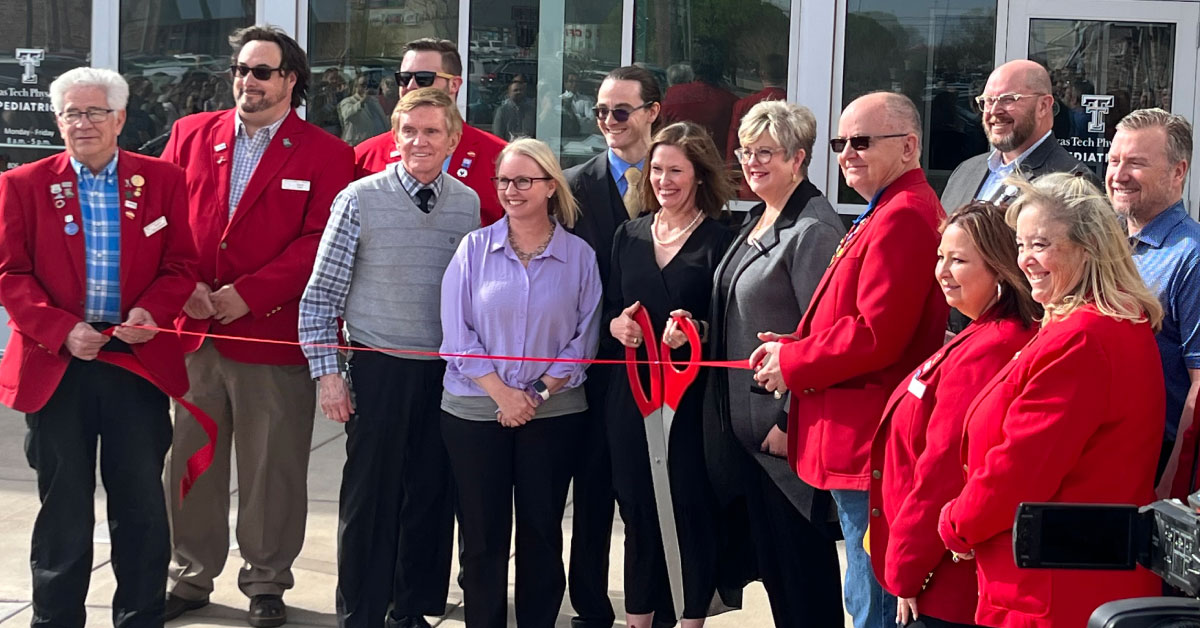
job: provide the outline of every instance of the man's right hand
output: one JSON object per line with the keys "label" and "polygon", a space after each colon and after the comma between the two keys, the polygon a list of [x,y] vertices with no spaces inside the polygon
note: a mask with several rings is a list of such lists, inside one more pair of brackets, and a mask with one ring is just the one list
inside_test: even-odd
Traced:
{"label": "man's right hand", "polygon": [[346,423],[355,410],[350,399],[350,391],[346,381],[338,372],[320,376],[318,385],[319,404],[324,414],[330,419],[339,423]]}
{"label": "man's right hand", "polygon": [[72,328],[65,341],[65,345],[72,356],[82,360],[94,360],[103,346],[108,342],[110,338],[99,332],[86,322],[80,321]]}
{"label": "man's right hand", "polygon": [[216,314],[216,310],[210,299],[211,289],[207,284],[198,282],[193,292],[184,306],[183,310],[185,314],[192,318],[199,319],[207,319],[212,317]]}

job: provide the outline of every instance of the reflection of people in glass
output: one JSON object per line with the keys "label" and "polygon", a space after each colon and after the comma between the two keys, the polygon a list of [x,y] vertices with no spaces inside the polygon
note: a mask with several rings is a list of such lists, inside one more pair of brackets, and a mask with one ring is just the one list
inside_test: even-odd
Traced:
{"label": "reflection of people in glass", "polygon": [[587,135],[596,132],[596,125],[595,120],[591,113],[591,109],[595,102],[592,98],[587,95],[578,92],[578,73],[570,72],[564,77],[564,91],[561,96],[561,107],[564,118],[564,136],[571,136],[565,130],[568,124],[565,118],[569,115],[573,117],[576,131],[575,135]]}
{"label": "reflection of people in glass", "polygon": [[308,101],[308,120],[313,124],[340,138],[342,129],[341,122],[338,112],[338,105],[345,96],[345,83],[340,71],[336,68],[330,67],[322,73],[320,82],[309,96]]}
{"label": "reflection of people in glass", "polygon": [[744,116],[757,103],[768,100],[785,100],[787,95],[786,90],[787,59],[785,55],[777,53],[770,53],[765,56],[759,65],[757,73],[763,85],[763,89],[755,93],[738,100],[732,108],[730,124],[726,146],[726,158],[732,158],[734,150],[739,147],[738,129]]}
{"label": "reflection of people in glass", "polygon": [[535,131],[535,108],[531,99],[527,98],[526,90],[528,85],[524,75],[516,74],[507,88],[507,98],[498,107],[495,113],[492,130],[494,134],[509,141],[524,136],[533,136]]}
{"label": "reflection of people in glass", "polygon": [[341,101],[338,106],[339,119],[342,125],[342,139],[353,146],[388,129],[388,117],[384,112],[376,96],[376,89],[371,84],[370,78],[366,74],[358,76],[354,84],[354,93]]}
{"label": "reflection of people in glass", "polygon": [[396,80],[393,76],[384,75],[380,82],[378,92],[378,100],[381,108],[385,115],[390,117],[400,97]]}
{"label": "reflection of people in glass", "polygon": [[718,55],[726,47],[713,42],[697,44],[697,55],[692,61],[692,68],[695,73],[695,80],[673,85],[666,92],[663,103],[663,115],[667,122],[690,120],[707,129],[718,147],[726,148],[733,106],[737,99],[733,94],[723,87],[723,61]]}

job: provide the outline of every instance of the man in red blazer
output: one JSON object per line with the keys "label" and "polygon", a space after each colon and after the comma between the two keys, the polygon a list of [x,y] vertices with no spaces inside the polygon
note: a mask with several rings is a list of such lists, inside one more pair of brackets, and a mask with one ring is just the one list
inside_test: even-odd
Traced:
{"label": "man in red blazer", "polygon": [[[0,366],[0,402],[27,414],[26,457],[36,472],[41,505],[32,535],[33,625],[83,625],[92,562],[95,465],[98,439],[102,477],[107,494],[113,565],[118,587],[112,603],[118,628],[161,624],[170,540],[161,482],[164,457],[172,439],[168,395],[183,395],[189,384],[178,337],[133,326],[169,325],[191,293],[196,253],[187,228],[184,174],[178,167],[117,149],[117,140],[126,118],[127,83],[111,70],[76,68],[61,75],[50,85],[51,99],[66,152],[0,174],[0,298],[15,327]],[[150,374],[153,382],[113,363],[115,353],[125,353]]]}
{"label": "man in red blazer", "polygon": [[[442,169],[451,176],[463,182],[477,194],[480,200],[481,226],[490,225],[505,215],[491,178],[495,176],[495,160],[507,142],[501,138],[464,123],[459,144]],[[423,38],[408,43],[397,76],[400,96],[420,87],[436,87],[445,91],[455,100],[462,85],[462,61],[454,41]],[[355,146],[356,179],[382,171],[386,165],[400,161],[400,153],[393,134],[390,130]]]}
{"label": "man in red blazer", "polygon": [[771,391],[792,391],[788,425],[788,457],[800,477],[814,487],[831,490],[837,504],[847,550],[845,601],[856,628],[895,625],[895,601],[879,587],[862,543],[869,521],[882,513],[870,510],[867,497],[869,447],[889,395],[907,373],[942,344],[949,309],[932,273],[939,239],[937,228],[945,213],[920,168],[920,119],[913,103],[903,95],[878,91],[856,99],[845,109],[831,143],[848,184],[870,202],[844,238],[813,296],[812,302],[795,333],[786,337],[763,334],[764,343],[751,358],[759,381]]}
{"label": "man in red blazer", "polygon": [[[293,109],[301,104],[310,76],[307,59],[297,43],[277,28],[249,27],[232,34],[235,109],[187,116],[176,123],[162,157],[186,168],[191,228],[200,256],[198,279],[177,323],[181,330],[296,343],[299,300],[308,279],[333,198],[353,179],[353,153],[343,141],[300,119]],[[192,388],[187,399],[211,415],[220,429],[213,465],[181,504],[170,490],[173,549],[166,617],[204,606],[228,555],[228,516],[231,436],[237,440],[239,489],[238,540],[244,564],[238,575],[240,589],[251,598],[248,622],[253,626],[278,626],[287,620],[281,594],[294,585],[290,568],[303,543],[307,500],[306,477],[315,408],[315,388],[299,346],[183,336]],[[175,486],[184,471],[184,459],[202,443],[203,436],[179,406],[168,483]]]}

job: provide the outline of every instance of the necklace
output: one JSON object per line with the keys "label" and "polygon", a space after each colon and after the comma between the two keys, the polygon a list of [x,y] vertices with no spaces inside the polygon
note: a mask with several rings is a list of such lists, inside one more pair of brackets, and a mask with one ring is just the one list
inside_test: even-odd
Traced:
{"label": "necklace", "polygon": [[703,212],[697,211],[696,215],[690,223],[683,229],[671,237],[664,239],[659,238],[657,233],[662,213],[661,211],[655,215],[652,226],[652,236],[655,242],[661,246],[666,246],[672,244],[691,231],[697,225],[704,215]]}
{"label": "necklace", "polygon": [[544,242],[534,250],[530,252],[525,252],[520,249],[515,241],[511,227],[511,222],[509,222],[508,243],[520,261],[526,265],[533,259],[545,251],[554,235],[556,228],[556,221],[550,221],[551,228]]}

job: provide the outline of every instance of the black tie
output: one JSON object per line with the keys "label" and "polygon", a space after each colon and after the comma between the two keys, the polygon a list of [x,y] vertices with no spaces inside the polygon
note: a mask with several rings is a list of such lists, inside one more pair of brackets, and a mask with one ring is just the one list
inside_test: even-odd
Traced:
{"label": "black tie", "polygon": [[416,195],[419,209],[423,212],[427,214],[430,212],[430,202],[434,195],[433,189],[429,188],[422,188],[416,192]]}

